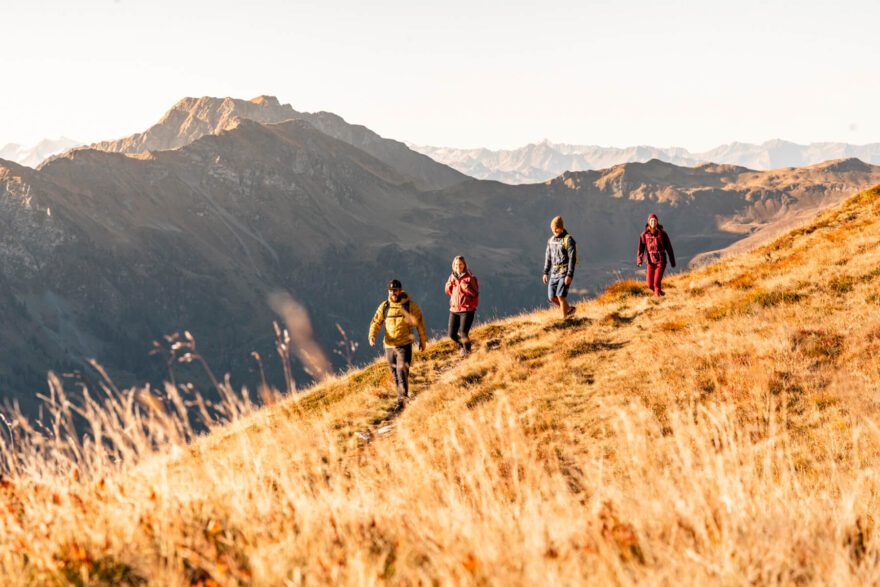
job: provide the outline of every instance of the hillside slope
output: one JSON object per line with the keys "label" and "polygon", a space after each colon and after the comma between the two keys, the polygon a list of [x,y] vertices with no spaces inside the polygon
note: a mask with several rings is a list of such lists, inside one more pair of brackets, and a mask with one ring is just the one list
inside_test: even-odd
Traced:
{"label": "hillside slope", "polygon": [[68,417],[60,387],[52,388],[59,433],[27,431],[19,419],[1,433],[3,479],[0,573],[14,581],[82,580],[138,583],[299,584],[454,583],[477,584],[876,584],[880,579],[880,550],[875,519],[880,491],[880,268],[880,186],[859,195],[763,248],[669,279],[666,298],[647,297],[638,283],[621,282],[579,309],[576,319],[564,323],[545,310],[476,328],[477,351],[462,362],[447,341],[435,342],[415,359],[413,401],[397,415],[386,367],[380,363],[329,381],[260,410],[232,397],[213,410],[234,421],[183,447],[193,432],[174,415],[200,403],[184,390],[133,390],[101,412],[86,404],[81,410],[102,436],[102,451],[91,441],[76,443],[63,433]]}
{"label": "hillside slope", "polygon": [[[441,190],[423,192],[412,178],[346,142],[332,138],[302,119],[266,125],[233,116],[228,129],[205,135],[182,147],[132,155],[83,148],[55,158],[36,170],[0,161],[0,302],[0,399],[35,408],[35,390],[42,389],[48,369],[85,378],[100,377],[84,358],[97,359],[120,385],[161,384],[166,364],[150,353],[152,341],[189,329],[213,364],[222,364],[238,387],[260,380],[251,351],[262,354],[270,383],[284,386],[270,326],[277,316],[266,301],[273,292],[286,291],[306,307],[319,343],[338,367],[347,361],[331,353],[340,341],[339,325],[360,348],[351,358],[359,365],[367,360],[366,323],[390,278],[399,278],[424,311],[429,330],[442,331],[447,320],[448,300],[442,289],[453,256],[464,254],[483,284],[483,316],[506,316],[543,301],[540,274],[550,218],[562,214],[580,249],[575,295],[593,295],[619,276],[635,276],[635,243],[649,213],[657,213],[671,236],[680,268],[695,258],[715,257],[743,238],[753,246],[797,219],[840,202],[845,196],[880,182],[880,167],[846,159],[805,168],[757,172],[730,166],[706,165],[686,169],[654,160],[592,172],[568,173],[545,184],[514,186],[473,180]],[[298,380],[307,380],[300,364],[293,365]]]}
{"label": "hillside slope", "polygon": [[[34,391],[43,387],[46,369],[93,374],[82,357],[95,358],[126,385],[145,380],[161,381],[166,367],[148,354],[150,342],[186,328],[195,333],[208,355],[221,360],[236,377],[254,367],[248,355],[253,350],[272,356],[271,323],[277,316],[265,302],[270,292],[281,290],[315,301],[320,293],[338,289],[339,273],[358,281],[371,270],[396,238],[418,243],[425,232],[407,217],[423,207],[414,202],[412,180],[360,150],[320,132],[301,119],[267,126],[239,119],[234,128],[202,138],[182,148],[132,157],[90,149],[73,150],[35,170],[0,161],[0,297],[6,301],[0,308],[0,398],[32,404]],[[325,332],[337,322],[349,327],[336,306],[326,316]]]}

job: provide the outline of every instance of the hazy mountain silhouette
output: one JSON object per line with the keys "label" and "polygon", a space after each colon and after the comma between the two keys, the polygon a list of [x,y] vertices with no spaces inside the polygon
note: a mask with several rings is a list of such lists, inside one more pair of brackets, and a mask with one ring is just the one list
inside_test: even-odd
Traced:
{"label": "hazy mountain silhouette", "polygon": [[64,137],[57,139],[45,139],[32,146],[24,146],[13,143],[8,144],[0,148],[0,159],[9,160],[30,167],[36,167],[46,159],[54,155],[56,155],[82,144],[81,142]]}
{"label": "hazy mountain silhouette", "polygon": [[567,171],[579,171],[605,168],[625,162],[644,162],[657,159],[683,166],[692,166],[707,162],[738,165],[753,169],[764,170],[783,167],[800,167],[843,158],[858,158],[871,164],[880,164],[880,143],[861,145],[828,142],[803,145],[776,139],[758,145],[734,142],[700,153],[692,153],[682,148],[660,148],[648,146],[621,148],[553,143],[545,141],[510,150],[466,149],[410,145],[414,149],[475,178],[488,179],[514,184],[543,182]]}

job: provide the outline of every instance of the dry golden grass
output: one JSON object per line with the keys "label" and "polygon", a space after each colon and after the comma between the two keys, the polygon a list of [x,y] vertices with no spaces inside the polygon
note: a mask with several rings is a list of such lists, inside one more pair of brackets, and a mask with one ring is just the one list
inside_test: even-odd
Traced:
{"label": "dry golden grass", "polygon": [[89,441],[72,440],[64,400],[56,394],[55,425],[27,432],[22,421],[11,422],[1,437],[0,570],[8,583],[251,584],[800,584],[880,584],[880,538],[876,524],[880,486],[880,270],[880,190],[874,188],[759,250],[670,278],[667,297],[640,296],[637,284],[617,286],[596,300],[580,305],[577,318],[563,323],[548,309],[474,329],[475,353],[461,361],[448,341],[435,343],[417,356],[412,376],[415,398],[400,415],[391,412],[395,398],[383,363],[347,374],[260,410],[228,394],[211,434],[197,437],[179,416],[192,396],[174,398],[175,389],[125,392],[108,407],[85,406],[85,417],[93,426]]}

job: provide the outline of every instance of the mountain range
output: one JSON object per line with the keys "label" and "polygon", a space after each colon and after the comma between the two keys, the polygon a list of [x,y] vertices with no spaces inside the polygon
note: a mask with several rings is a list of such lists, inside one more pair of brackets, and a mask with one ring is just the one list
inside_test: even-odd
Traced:
{"label": "mountain range", "polygon": [[880,143],[857,145],[835,142],[820,142],[802,145],[777,139],[758,144],[732,142],[701,153],[692,153],[680,147],[662,148],[643,146],[622,148],[567,144],[545,141],[510,150],[469,149],[408,145],[413,149],[474,178],[493,180],[511,184],[531,183],[547,181],[566,171],[579,171],[605,168],[628,162],[643,162],[656,159],[683,166],[692,166],[707,162],[736,165],[761,170],[785,167],[800,167],[843,158],[857,158],[872,164],[880,164]]}
{"label": "mountain range", "polygon": [[[359,347],[355,363],[373,358],[364,341],[368,324],[390,278],[398,278],[423,309],[430,332],[443,332],[449,307],[442,290],[453,255],[463,254],[483,285],[478,319],[507,315],[547,303],[540,277],[549,219],[561,213],[580,246],[574,296],[592,294],[620,275],[634,275],[635,244],[648,212],[656,212],[670,234],[681,266],[714,258],[747,239],[758,242],[861,189],[880,183],[880,168],[851,158],[803,168],[759,171],[728,165],[678,166],[657,160],[623,164],[597,171],[568,172],[541,184],[515,186],[473,179],[332,114],[303,115],[267,96],[250,101],[213,98],[188,98],[176,104],[160,122],[143,133],[65,152],[34,169],[0,160],[0,395],[28,408],[45,385],[45,370],[52,369],[75,378],[99,378],[84,358],[96,358],[118,384],[159,383],[170,376],[165,361],[148,353],[166,335],[187,330],[196,338],[200,356],[239,383],[255,385],[258,376],[252,350],[263,356],[267,375],[277,386],[281,371],[271,323],[278,318],[266,301],[277,291],[289,292],[310,314],[316,338],[328,353],[339,341],[338,324]],[[196,370],[178,364],[179,376],[197,377]],[[296,377],[303,382],[304,370],[297,365]]]}
{"label": "mountain range", "polygon": [[[568,171],[601,169],[628,162],[646,162],[654,158],[681,166],[692,166],[707,162],[736,165],[758,170],[786,167],[800,167],[843,158],[856,158],[872,164],[880,164],[880,143],[861,145],[837,142],[817,142],[804,145],[777,139],[758,144],[733,142],[702,152],[693,153],[684,148],[643,146],[621,148],[553,143],[547,140],[510,150],[469,149],[423,146],[383,138],[362,125],[350,125],[337,115],[328,112],[302,113],[270,96],[261,96],[249,101],[233,99],[186,98],[173,107],[161,121],[146,131],[121,139],[96,143],[90,147],[113,152],[130,153],[178,148],[205,134],[215,134],[240,117],[263,123],[281,122],[293,118],[304,118],[324,133],[349,143],[397,167],[428,186],[445,187],[464,180],[464,176],[512,184],[544,182]],[[0,149],[0,158],[35,168],[45,160],[81,145],[80,141],[64,138],[46,139],[31,147],[10,143]],[[434,160],[443,166],[432,165]]]}

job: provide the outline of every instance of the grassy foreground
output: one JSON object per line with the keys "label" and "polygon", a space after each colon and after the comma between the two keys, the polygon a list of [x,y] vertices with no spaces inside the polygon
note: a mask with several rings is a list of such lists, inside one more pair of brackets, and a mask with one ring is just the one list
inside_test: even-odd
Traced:
{"label": "grassy foreground", "polygon": [[[43,429],[9,417],[0,438],[0,571],[4,583],[205,585],[394,584],[880,584],[880,541],[874,512],[880,511],[880,193],[876,187],[759,250],[667,279],[667,297],[657,300],[636,283],[615,284],[599,299],[580,304],[576,319],[561,323],[553,312],[541,311],[475,328],[476,351],[462,362],[447,341],[433,344],[416,358],[413,374],[415,398],[400,415],[391,412],[395,397],[384,363],[352,372],[260,410],[228,393],[210,435],[197,436],[180,415],[200,405],[195,397],[177,390],[90,391],[103,397],[71,407],[56,382],[46,408],[54,415]],[[89,438],[77,441],[66,432],[79,416],[92,426]]]}

